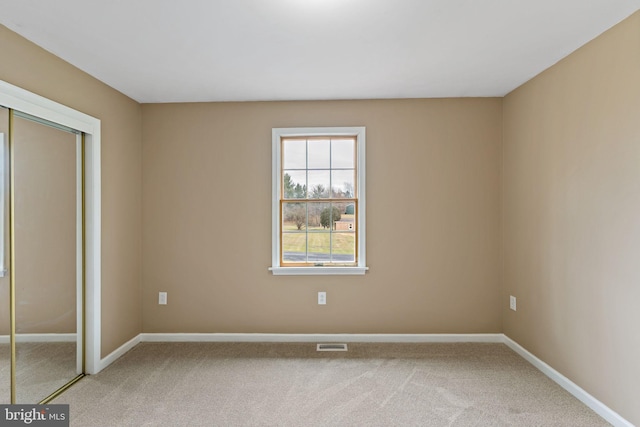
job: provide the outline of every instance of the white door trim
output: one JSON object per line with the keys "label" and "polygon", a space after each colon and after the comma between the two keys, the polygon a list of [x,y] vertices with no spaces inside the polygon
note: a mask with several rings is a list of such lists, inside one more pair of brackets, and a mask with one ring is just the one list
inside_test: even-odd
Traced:
{"label": "white door trim", "polygon": [[101,161],[101,120],[13,85],[4,81],[0,80],[0,105],[20,111],[84,132],[86,136],[85,164],[86,170],[85,183],[86,195],[85,199],[86,225],[86,297],[85,325],[86,337],[85,371],[90,374],[96,373],[100,370],[101,316]]}

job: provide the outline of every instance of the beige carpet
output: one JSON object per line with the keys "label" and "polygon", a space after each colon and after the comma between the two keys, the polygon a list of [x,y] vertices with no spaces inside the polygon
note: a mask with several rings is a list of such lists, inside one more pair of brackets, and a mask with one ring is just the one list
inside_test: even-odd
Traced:
{"label": "beige carpet", "polygon": [[6,404],[10,402],[10,383],[11,379],[10,366],[10,344],[0,344],[0,403]]}
{"label": "beige carpet", "polygon": [[317,353],[313,344],[216,343],[141,343],[98,375],[86,377],[51,403],[70,403],[71,426],[581,426],[604,426],[606,422],[504,345],[500,344],[349,344],[349,352]]}
{"label": "beige carpet", "polygon": [[[76,342],[46,342],[24,343],[16,344],[16,383],[17,403],[36,403],[42,400],[64,385],[76,376]],[[0,403],[10,403],[10,344],[0,344]]]}

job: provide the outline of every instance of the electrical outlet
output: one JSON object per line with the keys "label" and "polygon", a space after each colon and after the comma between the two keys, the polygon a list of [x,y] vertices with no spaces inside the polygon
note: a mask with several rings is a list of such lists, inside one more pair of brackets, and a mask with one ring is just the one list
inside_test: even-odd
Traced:
{"label": "electrical outlet", "polygon": [[318,292],[318,304],[321,305],[326,305],[326,292]]}
{"label": "electrical outlet", "polygon": [[166,305],[167,303],[167,292],[159,292],[158,304],[161,305]]}
{"label": "electrical outlet", "polygon": [[514,296],[510,296],[510,309],[514,311],[516,311],[517,308],[516,303],[516,297]]}

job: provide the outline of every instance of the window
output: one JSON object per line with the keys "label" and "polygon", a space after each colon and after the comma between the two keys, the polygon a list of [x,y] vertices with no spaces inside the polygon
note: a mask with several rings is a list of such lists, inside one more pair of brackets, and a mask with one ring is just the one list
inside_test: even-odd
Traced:
{"label": "window", "polygon": [[271,271],[275,274],[364,274],[367,269],[365,259],[365,131],[362,126],[351,128],[283,128],[273,129],[273,169],[272,214],[273,242]]}

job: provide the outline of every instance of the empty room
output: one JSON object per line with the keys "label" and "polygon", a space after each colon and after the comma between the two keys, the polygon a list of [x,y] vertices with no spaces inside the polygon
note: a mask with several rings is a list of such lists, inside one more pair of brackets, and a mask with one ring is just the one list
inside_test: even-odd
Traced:
{"label": "empty room", "polygon": [[508,1],[395,0],[84,1],[0,0],[0,421],[0,425],[25,425],[31,410],[75,426],[203,425],[360,426],[640,426],[640,143],[640,0],[570,0]]}

